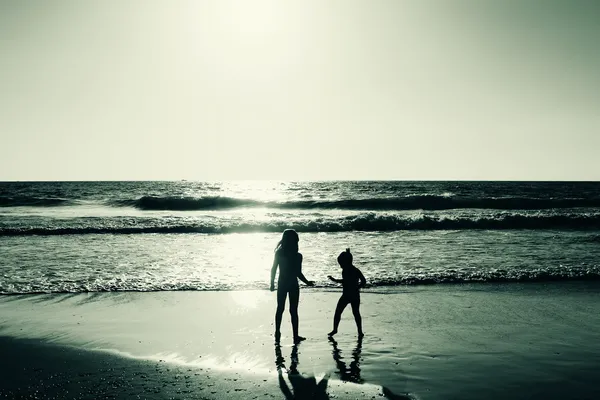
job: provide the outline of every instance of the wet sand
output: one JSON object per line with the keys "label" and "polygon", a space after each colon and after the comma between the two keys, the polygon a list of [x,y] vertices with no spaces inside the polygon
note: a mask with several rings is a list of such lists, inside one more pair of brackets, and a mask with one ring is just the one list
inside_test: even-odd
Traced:
{"label": "wet sand", "polygon": [[0,355],[3,361],[0,395],[9,398],[64,398],[145,398],[339,398],[367,398],[371,397],[435,399],[543,399],[591,399],[599,397],[600,333],[600,288],[597,284],[572,282],[555,284],[443,285],[364,293],[362,311],[366,336],[358,342],[350,309],[343,315],[340,332],[332,343],[326,337],[339,293],[303,289],[300,307],[300,333],[309,339],[297,346],[292,345],[289,317],[285,314],[281,346],[275,346],[272,336],[275,294],[264,291],[230,292],[180,292],[68,294],[5,296],[0,299]]}

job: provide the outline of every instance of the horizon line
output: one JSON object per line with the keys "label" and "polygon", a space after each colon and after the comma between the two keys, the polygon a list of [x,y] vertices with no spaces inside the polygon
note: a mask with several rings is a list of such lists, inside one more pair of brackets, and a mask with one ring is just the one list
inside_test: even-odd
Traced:
{"label": "horizon line", "polygon": [[97,179],[85,180],[74,179],[56,180],[51,179],[45,180],[0,180],[0,183],[62,183],[66,182],[79,183],[90,183],[94,182],[98,183],[119,182],[260,182],[357,182],[520,182],[524,183],[528,182],[551,183],[600,183],[600,180],[574,179],[561,179],[559,180],[547,179],[470,179],[465,179],[288,179],[208,179],[204,180],[198,179],[120,179],[117,180],[113,179],[101,180]]}

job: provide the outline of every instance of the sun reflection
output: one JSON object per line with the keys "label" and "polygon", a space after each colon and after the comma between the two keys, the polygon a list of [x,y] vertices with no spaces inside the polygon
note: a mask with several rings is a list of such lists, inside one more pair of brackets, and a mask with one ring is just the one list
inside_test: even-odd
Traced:
{"label": "sun reflection", "polygon": [[260,303],[264,302],[268,299],[267,292],[263,291],[255,290],[250,291],[231,291],[230,294],[231,298],[233,299],[240,309],[244,310],[257,308]]}
{"label": "sun reflection", "polygon": [[267,365],[266,360],[248,352],[237,352],[226,355],[219,355],[209,354],[197,359],[191,359],[180,354],[176,353],[159,353],[143,356],[135,356],[129,353],[110,350],[101,349],[96,351],[109,352],[130,358],[152,360],[158,362],[163,362],[174,365],[190,367],[212,369],[222,371],[241,371],[266,374],[269,372]]}
{"label": "sun reflection", "polygon": [[260,201],[283,201],[286,197],[285,189],[287,188],[287,183],[282,181],[276,181],[266,180],[262,181],[258,180],[247,180],[245,181],[230,181],[221,183],[221,189],[223,193],[228,193],[234,197],[243,198],[247,198]]}
{"label": "sun reflection", "polygon": [[220,278],[228,280],[230,284],[254,282],[261,281],[267,282],[269,271],[271,265],[272,259],[267,257],[273,253],[270,250],[273,242],[265,239],[263,234],[248,234],[243,233],[224,236],[220,239],[223,241],[220,246],[215,247],[216,257],[229,268],[222,271]]}

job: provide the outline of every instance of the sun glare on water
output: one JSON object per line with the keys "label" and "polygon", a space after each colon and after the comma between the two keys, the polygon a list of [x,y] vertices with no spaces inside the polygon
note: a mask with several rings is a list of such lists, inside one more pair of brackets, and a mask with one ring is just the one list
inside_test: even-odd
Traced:
{"label": "sun glare on water", "polygon": [[275,244],[273,240],[268,240],[265,233],[240,233],[236,234],[226,235],[219,238],[219,243],[215,244],[214,253],[214,257],[220,259],[225,268],[221,270],[220,279],[227,280],[233,285],[239,282],[264,282],[265,289],[267,287],[272,260],[273,248]]}
{"label": "sun glare on water", "polygon": [[232,197],[243,198],[259,201],[281,201],[285,199],[285,190],[287,186],[286,182],[281,181],[263,180],[247,180],[243,181],[231,181],[222,183],[222,191],[225,193],[231,193]]}

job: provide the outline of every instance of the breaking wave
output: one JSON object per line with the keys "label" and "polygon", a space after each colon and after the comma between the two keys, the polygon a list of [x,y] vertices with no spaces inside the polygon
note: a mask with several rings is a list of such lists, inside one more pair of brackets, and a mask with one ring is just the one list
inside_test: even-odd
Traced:
{"label": "breaking wave", "polygon": [[367,213],[364,214],[331,218],[319,218],[299,220],[287,219],[272,220],[267,222],[262,221],[246,222],[219,219],[211,220],[186,221],[178,220],[165,222],[161,219],[120,222],[109,221],[107,225],[66,226],[16,227],[0,227],[0,236],[60,235],[89,234],[169,234],[204,233],[211,234],[253,232],[280,232],[288,228],[303,232],[395,231],[412,230],[467,230],[566,229],[580,230],[587,229],[600,229],[600,214],[577,214],[537,215],[515,214],[499,215],[491,217],[451,217],[422,215],[414,216]]}
{"label": "breaking wave", "polygon": [[[580,268],[561,270],[557,269],[528,271],[494,271],[468,275],[459,273],[435,274],[389,278],[370,278],[365,291],[374,291],[392,287],[444,284],[467,284],[556,282],[583,281],[600,281],[600,268],[592,267],[588,269]],[[120,292],[148,292],[171,291],[220,291],[243,290],[267,290],[265,283],[251,282],[241,284],[207,283],[182,283],[134,281],[115,282],[114,280],[104,282],[99,278],[94,283],[86,282],[66,282],[27,284],[9,284],[0,287],[0,295],[69,293]],[[340,289],[325,281],[317,282],[315,288],[306,290],[329,290],[333,288]]]}
{"label": "breaking wave", "polygon": [[44,197],[37,197],[21,196],[19,197],[0,197],[0,207],[53,207],[71,205],[75,202],[72,200],[60,198]]}
{"label": "breaking wave", "polygon": [[[509,210],[563,209],[574,208],[600,208],[600,198],[546,198],[524,197],[465,197],[446,195],[423,194],[398,197],[381,197],[341,199],[318,199],[275,201],[263,201],[252,199],[218,196],[194,197],[162,196],[144,196],[132,199],[109,199],[99,200],[104,206],[119,207],[130,207],[147,211],[195,211],[210,210],[214,211],[250,207],[261,207],[275,209],[299,209],[303,210],[324,209],[388,211],[417,210],[484,209]],[[54,197],[28,196],[0,196],[0,207],[52,207],[73,205],[78,203],[77,199]]]}
{"label": "breaking wave", "polygon": [[109,201],[109,205],[134,207],[141,210],[162,210],[183,211],[206,210],[222,210],[243,207],[262,207],[278,209],[326,209],[390,211],[399,210],[439,210],[472,208],[478,209],[523,210],[565,208],[587,208],[600,207],[600,198],[533,198],[517,197],[495,198],[462,198],[439,195],[417,195],[402,197],[331,200],[305,200],[280,202],[268,201],[263,202],[251,199],[245,199],[226,197],[166,197],[144,196],[138,199],[118,200]]}

